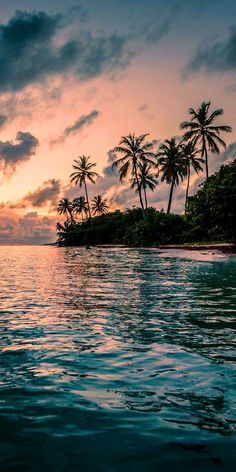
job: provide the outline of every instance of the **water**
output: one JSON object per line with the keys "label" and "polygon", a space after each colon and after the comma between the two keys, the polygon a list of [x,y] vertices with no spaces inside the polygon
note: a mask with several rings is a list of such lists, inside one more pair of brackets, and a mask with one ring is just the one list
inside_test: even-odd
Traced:
{"label": "water", "polygon": [[128,471],[229,471],[234,470],[236,443],[235,384],[236,258],[227,256],[176,252],[162,253],[152,250],[99,249],[39,247],[0,247],[0,332],[0,470],[9,472]]}

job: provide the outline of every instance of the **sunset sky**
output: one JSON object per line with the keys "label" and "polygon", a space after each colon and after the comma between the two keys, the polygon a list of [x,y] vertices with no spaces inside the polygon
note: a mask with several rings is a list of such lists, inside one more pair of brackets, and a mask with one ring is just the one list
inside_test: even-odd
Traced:
{"label": "sunset sky", "polygon": [[[110,150],[118,143],[121,136],[131,132],[150,133],[150,140],[159,141],[180,134],[179,123],[188,117],[188,107],[196,107],[204,100],[211,100],[214,108],[223,107],[225,114],[221,122],[233,126],[233,133],[223,136],[230,148],[220,156],[210,157],[210,171],[216,170],[221,163],[230,161],[236,154],[236,0],[228,0],[40,0],[0,0],[1,23],[0,28],[0,159],[1,165],[0,244],[29,244],[49,242],[55,240],[56,205],[61,196],[73,197],[82,194],[82,190],[70,185],[69,181],[73,160],[82,154],[89,155],[97,165],[97,171],[100,175],[95,186],[89,188],[91,197],[100,193],[106,197],[112,208],[126,208],[138,203],[136,195],[130,190],[128,184],[120,185],[117,177],[110,169]],[[169,187],[161,183],[148,200],[158,209],[165,208]],[[185,182],[174,192],[173,211],[183,210]],[[201,181],[202,176],[192,178],[192,193]]]}

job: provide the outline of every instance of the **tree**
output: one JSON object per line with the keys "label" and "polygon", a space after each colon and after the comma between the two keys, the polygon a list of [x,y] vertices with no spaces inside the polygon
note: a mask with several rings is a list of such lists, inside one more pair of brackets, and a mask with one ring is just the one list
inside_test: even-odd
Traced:
{"label": "tree", "polygon": [[[138,183],[141,190],[143,190],[144,195],[145,207],[146,210],[148,206],[147,201],[147,189],[154,191],[155,188],[158,184],[157,176],[157,172],[151,172],[152,166],[146,162],[139,164],[137,175],[138,175]],[[132,188],[136,187],[136,192],[138,192],[138,190],[137,183],[135,178],[131,179],[131,188]]]}
{"label": "tree", "polygon": [[186,143],[183,142],[181,145],[181,151],[185,162],[187,173],[187,185],[186,189],[185,208],[185,214],[186,212],[188,199],[189,191],[190,178],[191,172],[191,168],[198,174],[199,172],[203,170],[201,165],[204,161],[202,158],[198,157],[199,151],[196,147],[195,143],[195,139]]}
{"label": "tree", "polygon": [[78,214],[81,215],[81,218],[83,222],[83,213],[84,213],[86,217],[86,215],[88,211],[88,205],[84,196],[81,196],[74,198],[73,203],[73,210],[76,215]]}
{"label": "tree", "polygon": [[73,221],[73,205],[71,201],[66,197],[65,197],[61,199],[60,200],[58,204],[57,211],[60,215],[65,214],[67,218],[67,222],[70,218],[71,221]]}
{"label": "tree", "polygon": [[199,144],[201,148],[201,156],[205,158],[206,174],[206,178],[210,177],[209,176],[208,163],[208,150],[214,154],[220,154],[220,146],[226,149],[226,144],[220,137],[221,132],[231,132],[232,130],[231,126],[221,125],[214,125],[215,119],[224,114],[223,109],[217,109],[211,113],[209,111],[211,104],[210,100],[207,102],[202,102],[201,106],[196,110],[192,108],[189,109],[189,113],[192,117],[190,121],[185,121],[180,124],[181,129],[187,130],[185,134],[184,133],[184,138],[186,141],[194,139],[196,144]]}
{"label": "tree", "polygon": [[151,165],[156,165],[153,159],[155,158],[155,153],[152,151],[153,147],[153,142],[144,142],[148,134],[144,134],[139,136],[135,136],[135,134],[130,134],[127,136],[123,136],[120,141],[119,145],[113,149],[113,152],[118,153],[123,156],[119,158],[112,164],[112,168],[119,168],[119,176],[121,183],[127,176],[129,172],[135,180],[136,185],[143,214],[143,218],[145,219],[145,214],[143,201],[141,192],[141,188],[139,184],[138,169],[140,164],[145,163],[145,162]]}
{"label": "tree", "polygon": [[236,199],[236,158],[233,162],[227,165],[222,165],[220,169],[201,185],[199,189],[194,196],[189,197],[187,212],[187,220],[191,223],[192,227],[191,235],[193,239],[198,241],[202,240],[217,241],[232,241],[236,242],[236,207],[235,203]]}
{"label": "tree", "polygon": [[159,151],[157,154],[158,163],[158,167],[162,174],[161,181],[167,182],[167,184],[171,185],[167,211],[167,213],[170,213],[173,195],[174,187],[178,185],[180,180],[183,180],[187,173],[185,162],[182,156],[181,149],[181,145],[177,143],[176,138],[172,138],[164,141],[160,146]]}
{"label": "tree", "polygon": [[70,176],[71,182],[77,184],[81,187],[84,185],[86,197],[86,201],[88,208],[89,217],[91,220],[91,213],[88,195],[87,185],[87,181],[91,182],[91,183],[95,184],[95,180],[94,179],[99,175],[91,169],[97,164],[90,162],[90,156],[83,156],[85,155],[79,157],[77,160],[74,160],[73,168],[75,172],[73,172]]}
{"label": "tree", "polygon": [[107,199],[102,199],[101,195],[98,195],[94,197],[92,201],[92,206],[93,214],[96,215],[102,215],[108,213],[108,206],[106,200]]}

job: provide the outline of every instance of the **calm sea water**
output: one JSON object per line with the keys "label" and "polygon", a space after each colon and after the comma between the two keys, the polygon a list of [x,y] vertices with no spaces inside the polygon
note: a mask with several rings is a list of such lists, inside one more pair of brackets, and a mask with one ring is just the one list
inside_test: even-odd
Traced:
{"label": "calm sea water", "polygon": [[233,471],[236,457],[236,413],[235,409],[236,373],[235,365],[236,291],[236,258],[218,255],[162,253],[152,250],[99,249],[39,247],[0,247],[0,254],[0,450],[0,470],[10,472],[131,471]]}

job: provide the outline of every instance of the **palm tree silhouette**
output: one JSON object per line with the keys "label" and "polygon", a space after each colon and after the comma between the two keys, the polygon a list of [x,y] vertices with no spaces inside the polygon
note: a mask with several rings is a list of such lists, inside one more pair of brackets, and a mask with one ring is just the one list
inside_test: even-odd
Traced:
{"label": "palm tree silhouette", "polygon": [[195,140],[193,140],[186,143],[182,142],[181,145],[181,150],[183,159],[184,159],[187,171],[187,185],[186,189],[185,208],[185,214],[186,212],[188,199],[189,191],[190,178],[191,172],[191,167],[197,174],[203,170],[201,164],[204,163],[204,159],[198,157],[199,151],[196,147]]}
{"label": "palm tree silhouette", "polygon": [[182,181],[187,172],[186,167],[181,151],[181,145],[177,143],[176,138],[172,138],[164,141],[160,146],[159,151],[156,155],[158,159],[158,167],[162,173],[161,182],[165,181],[171,186],[167,210],[167,213],[170,213],[174,188],[176,186],[179,184],[180,178]]}
{"label": "palm tree silhouette", "polygon": [[65,197],[61,199],[60,200],[58,204],[57,211],[60,215],[65,214],[68,222],[69,218],[72,222],[74,221],[73,216],[73,205],[71,201],[66,197]]}
{"label": "palm tree silhouette", "polygon": [[81,215],[82,223],[83,221],[83,213],[85,214],[85,218],[88,211],[88,205],[84,196],[81,196],[74,198],[72,204],[73,202],[73,210],[76,215],[78,214]]}
{"label": "palm tree silhouette", "polygon": [[[158,185],[157,174],[158,173],[151,172],[152,166],[146,162],[139,164],[137,175],[138,173],[138,184],[141,190],[143,190],[144,196],[145,205],[145,209],[147,209],[148,205],[147,200],[147,189],[154,191],[155,187]],[[135,188],[136,186],[136,192],[138,192],[137,183],[135,178],[134,178],[132,179],[131,180],[131,188]]]}
{"label": "palm tree silhouette", "polygon": [[192,116],[191,121],[185,121],[180,124],[181,129],[189,130],[184,134],[184,138],[186,141],[194,139],[196,144],[199,143],[201,148],[201,156],[205,158],[206,174],[206,178],[210,177],[209,176],[208,163],[208,150],[214,154],[220,154],[220,146],[226,149],[226,144],[220,137],[220,132],[231,132],[232,130],[231,126],[221,125],[214,125],[215,119],[224,114],[223,109],[217,109],[210,114],[209,111],[211,104],[210,100],[209,102],[202,102],[201,106],[196,110],[192,108],[189,109],[189,114]]}
{"label": "palm tree silhouette", "polygon": [[108,207],[106,199],[102,199],[101,195],[98,195],[94,197],[92,201],[92,206],[93,214],[96,215],[100,215],[108,213]]}
{"label": "palm tree silhouette", "polygon": [[74,160],[73,168],[75,171],[70,176],[71,182],[73,182],[77,185],[78,183],[81,188],[83,184],[84,185],[86,197],[86,201],[88,208],[89,217],[91,220],[91,214],[89,201],[87,187],[87,180],[94,184],[95,184],[95,182],[94,178],[98,176],[99,175],[95,172],[91,170],[97,164],[90,162],[90,156],[86,156],[82,155],[84,156],[79,156],[77,160]]}
{"label": "palm tree silhouette", "polygon": [[144,134],[139,136],[135,136],[135,134],[130,134],[127,136],[123,136],[120,141],[119,145],[113,149],[113,152],[118,153],[122,155],[122,157],[117,159],[112,165],[113,169],[119,167],[119,175],[120,181],[123,181],[127,176],[130,171],[131,175],[135,180],[139,197],[140,202],[143,214],[143,218],[145,219],[145,214],[143,201],[141,192],[141,188],[139,184],[138,169],[139,165],[145,162],[155,166],[157,164],[153,160],[155,157],[155,153],[152,151],[153,147],[153,142],[144,142],[148,134]]}

